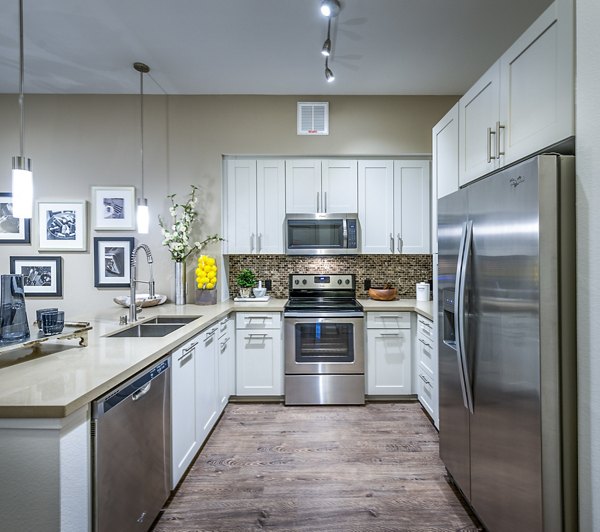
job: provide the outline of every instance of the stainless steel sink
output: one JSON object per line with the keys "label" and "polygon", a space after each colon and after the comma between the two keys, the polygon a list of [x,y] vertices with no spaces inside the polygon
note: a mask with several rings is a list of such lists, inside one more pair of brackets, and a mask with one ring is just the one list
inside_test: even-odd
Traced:
{"label": "stainless steel sink", "polygon": [[191,322],[201,317],[200,315],[196,316],[158,316],[151,319],[143,322],[145,324],[186,324]]}
{"label": "stainless steel sink", "polygon": [[158,316],[141,323],[136,324],[115,333],[108,334],[107,337],[115,338],[156,337],[163,337],[175,331],[189,323],[197,319],[202,316]]}
{"label": "stainless steel sink", "polygon": [[152,323],[141,323],[115,333],[106,336],[113,338],[134,337],[163,337],[177,330],[187,324],[184,323],[160,324]]}

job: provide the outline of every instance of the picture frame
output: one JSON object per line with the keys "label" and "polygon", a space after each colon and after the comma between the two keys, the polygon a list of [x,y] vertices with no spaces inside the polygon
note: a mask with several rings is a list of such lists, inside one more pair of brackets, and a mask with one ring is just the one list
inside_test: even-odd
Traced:
{"label": "picture frame", "polygon": [[92,212],[93,226],[94,230],[120,231],[131,230],[135,230],[135,186],[92,186]]}
{"label": "picture frame", "polygon": [[31,243],[30,229],[32,220],[16,218],[12,215],[12,193],[8,192],[0,192],[0,244],[12,244],[23,243],[27,244]]}
{"label": "picture frame", "polygon": [[81,202],[38,202],[38,227],[39,251],[87,251],[87,216],[86,201]]}
{"label": "picture frame", "polygon": [[98,288],[125,288],[130,287],[131,278],[130,261],[129,259],[134,248],[135,241],[134,237],[94,237],[94,286]]}
{"label": "picture frame", "polygon": [[22,274],[24,278],[24,292],[26,297],[62,297],[63,293],[62,272],[62,256],[10,256],[10,274]]}

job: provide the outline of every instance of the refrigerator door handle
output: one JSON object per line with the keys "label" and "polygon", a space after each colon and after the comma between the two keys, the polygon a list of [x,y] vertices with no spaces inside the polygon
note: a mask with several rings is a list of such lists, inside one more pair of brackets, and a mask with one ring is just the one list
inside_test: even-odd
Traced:
{"label": "refrigerator door handle", "polygon": [[459,287],[458,296],[456,297],[458,309],[455,320],[458,324],[458,332],[457,339],[459,363],[462,369],[461,374],[463,384],[464,382],[463,397],[466,407],[472,413],[474,412],[473,397],[470,375],[467,358],[467,352],[465,334],[465,307],[466,279],[471,252],[472,240],[472,221],[468,221],[465,226],[464,237],[462,244],[462,251],[460,263],[460,270],[458,282]]}

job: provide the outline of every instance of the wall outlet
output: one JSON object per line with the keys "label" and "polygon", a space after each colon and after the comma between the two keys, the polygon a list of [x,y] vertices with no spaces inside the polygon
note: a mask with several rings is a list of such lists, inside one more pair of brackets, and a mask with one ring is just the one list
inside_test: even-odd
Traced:
{"label": "wall outlet", "polygon": [[267,279],[266,281],[265,279],[264,285],[267,291],[273,290],[272,289],[272,281],[271,279]]}
{"label": "wall outlet", "polygon": [[371,279],[368,278],[364,280],[364,290],[367,291],[371,288]]}

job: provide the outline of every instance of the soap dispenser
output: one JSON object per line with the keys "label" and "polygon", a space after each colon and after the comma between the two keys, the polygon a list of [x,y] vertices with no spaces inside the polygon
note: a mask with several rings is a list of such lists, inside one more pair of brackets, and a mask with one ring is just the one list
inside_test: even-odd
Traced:
{"label": "soap dispenser", "polygon": [[0,275],[0,343],[10,343],[22,341],[28,339],[30,335],[26,311],[23,276],[14,274]]}

